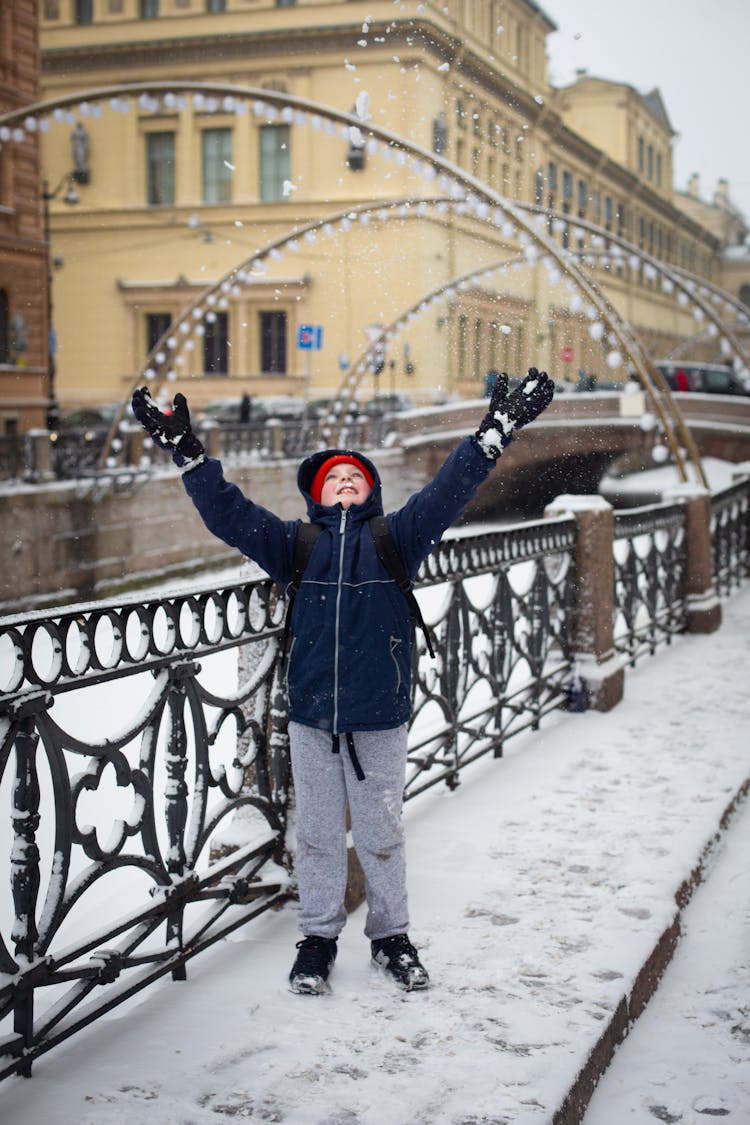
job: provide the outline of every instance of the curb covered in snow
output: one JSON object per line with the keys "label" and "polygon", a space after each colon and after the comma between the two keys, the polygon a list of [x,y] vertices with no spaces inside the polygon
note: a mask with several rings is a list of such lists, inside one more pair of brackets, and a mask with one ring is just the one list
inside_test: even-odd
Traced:
{"label": "curb covered in snow", "polygon": [[703,882],[710,859],[733,817],[750,791],[750,776],[737,790],[720,817],[718,828],[705,844],[691,873],[682,883],[675,893],[677,909],[672,921],[660,935],[638,973],[629,993],[623,996],[552,1120],[552,1125],[579,1125],[599,1081],[609,1066],[617,1047],[625,1038],[656,992],[662,977],[673,957],[681,936],[682,915],[698,886]]}

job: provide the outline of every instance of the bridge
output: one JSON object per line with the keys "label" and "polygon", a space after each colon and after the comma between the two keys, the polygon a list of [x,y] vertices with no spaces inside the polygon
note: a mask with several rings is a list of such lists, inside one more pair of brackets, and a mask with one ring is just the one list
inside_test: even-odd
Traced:
{"label": "bridge", "polygon": [[[18,482],[0,490],[0,533],[5,564],[0,612],[11,613],[44,605],[116,594],[125,587],[171,575],[194,576],[202,571],[238,561],[238,555],[210,537],[185,498],[179,476],[162,454],[149,448],[139,427],[129,425],[123,433],[122,468],[100,470],[97,456],[105,431],[70,440],[63,433],[53,443],[43,431],[27,440],[25,467]],[[595,491],[604,472],[614,464],[635,469],[653,464],[652,449],[666,441],[642,394],[599,393],[559,394],[538,424],[516,437],[466,513],[466,523],[524,514],[537,517],[556,495]],[[376,458],[383,480],[386,505],[394,509],[425,482],[458,439],[474,429],[487,403],[485,399],[433,407],[369,421],[358,418],[334,435],[341,444],[370,451]],[[319,423],[298,422],[223,426],[204,431],[208,451],[222,458],[229,476],[258,500],[288,519],[303,514],[295,477],[299,459],[324,442]],[[750,399],[693,394],[679,396],[679,407],[701,454],[740,463],[750,460]]]}
{"label": "bridge", "polygon": [[[269,935],[269,913],[293,899],[292,855],[287,834],[289,775],[284,682],[277,653],[284,605],[270,583],[261,578],[216,589],[215,584],[145,601],[136,597],[6,618],[0,623],[1,793],[7,809],[0,845],[8,874],[0,933],[0,1017],[4,1022],[0,1076],[25,1075],[46,1055],[133,996],[148,993],[163,978],[186,981],[191,959],[241,933]],[[750,573],[750,481],[747,476],[715,496],[686,485],[671,502],[617,514],[595,497],[559,497],[542,520],[482,535],[467,529],[441,544],[420,573],[419,595],[440,656],[433,663],[418,640],[406,787],[407,807],[419,808],[495,759],[530,753],[566,713],[622,708],[625,679],[682,635],[720,635],[723,605],[731,604]],[[611,994],[612,1010],[587,1047],[601,1060],[655,981],[649,953],[624,1003]],[[718,796],[740,798],[745,782],[733,758],[732,778],[713,776]],[[679,924],[672,919],[654,937],[662,958],[673,948]],[[351,854],[348,905],[353,910],[362,898],[361,872]],[[580,1106],[592,1073],[584,1081],[571,1074],[565,1104]],[[560,1106],[560,1121],[578,1120]],[[723,693],[712,684],[712,707]],[[252,976],[253,955],[241,971]]]}

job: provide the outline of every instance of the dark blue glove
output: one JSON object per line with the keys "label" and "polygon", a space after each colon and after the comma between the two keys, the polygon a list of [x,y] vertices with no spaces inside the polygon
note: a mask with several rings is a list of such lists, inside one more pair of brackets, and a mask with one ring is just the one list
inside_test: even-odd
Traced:
{"label": "dark blue glove", "polygon": [[554,383],[545,372],[532,367],[518,388],[508,393],[508,377],[504,372],[499,376],[492,392],[489,409],[476,432],[476,437],[487,457],[494,460],[499,457],[503,449],[512,439],[514,431],[534,420],[551,403],[554,393]]}
{"label": "dark blue glove", "polygon": [[180,393],[175,395],[171,413],[165,415],[151,395],[147,386],[138,389],[133,393],[131,405],[133,413],[138,421],[158,446],[171,454],[175,463],[180,467],[193,467],[204,455],[204,447],[191,428],[189,412],[185,397]]}

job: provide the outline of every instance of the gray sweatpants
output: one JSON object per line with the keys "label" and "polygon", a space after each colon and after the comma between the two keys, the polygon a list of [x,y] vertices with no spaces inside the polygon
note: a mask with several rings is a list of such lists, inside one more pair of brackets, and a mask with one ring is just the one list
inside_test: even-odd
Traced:
{"label": "gray sweatpants", "polygon": [[290,721],[289,730],[292,766],[296,798],[296,865],[300,902],[298,925],[302,933],[332,938],[339,934],[347,920],[344,905],[347,876],[346,807],[349,803],[353,842],[365,875],[368,910],[364,934],[371,940],[409,931],[404,834],[401,816],[406,763],[407,729],[405,725],[391,730],[354,732],[355,751],[365,775],[364,780],[357,779],[344,735],[340,735],[340,753],[332,753],[332,734]]}

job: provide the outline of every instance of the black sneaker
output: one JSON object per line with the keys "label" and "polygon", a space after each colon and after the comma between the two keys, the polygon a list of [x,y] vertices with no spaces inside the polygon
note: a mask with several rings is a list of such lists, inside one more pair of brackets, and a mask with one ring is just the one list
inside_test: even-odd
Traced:
{"label": "black sneaker", "polygon": [[314,994],[326,991],[326,982],[337,955],[337,939],[330,939],[315,935],[310,935],[297,943],[298,953],[289,977],[291,989],[294,993],[307,994]]}
{"label": "black sneaker", "polygon": [[374,940],[371,944],[373,962],[383,969],[395,982],[401,988],[408,991],[427,988],[429,984],[429,975],[420,961],[416,950],[405,933],[393,936]]}

